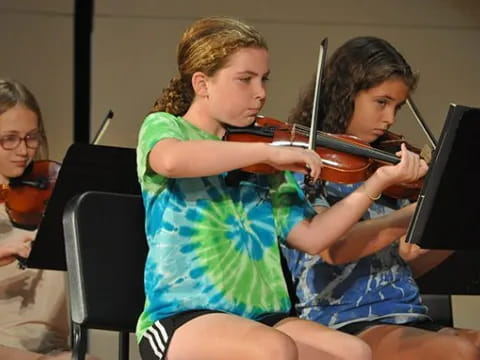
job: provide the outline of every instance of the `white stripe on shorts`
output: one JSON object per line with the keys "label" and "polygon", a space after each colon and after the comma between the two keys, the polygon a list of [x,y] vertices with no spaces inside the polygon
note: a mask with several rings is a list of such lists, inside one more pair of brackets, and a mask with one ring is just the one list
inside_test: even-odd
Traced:
{"label": "white stripe on shorts", "polygon": [[167,344],[169,338],[167,333],[164,327],[161,323],[160,321],[156,321],[154,324],[160,332],[161,335],[163,339],[163,344]]}
{"label": "white stripe on shorts", "polygon": [[163,354],[158,348],[156,344],[155,340],[149,332],[149,330],[148,329],[146,333],[144,333],[144,337],[148,340],[150,346],[155,355],[161,360],[163,359]]}
{"label": "white stripe on shorts", "polygon": [[162,359],[164,354],[166,345],[168,341],[168,336],[166,331],[162,324],[157,320],[150,328],[148,328],[144,335],[145,338],[147,338],[152,349],[156,356],[160,359]]}

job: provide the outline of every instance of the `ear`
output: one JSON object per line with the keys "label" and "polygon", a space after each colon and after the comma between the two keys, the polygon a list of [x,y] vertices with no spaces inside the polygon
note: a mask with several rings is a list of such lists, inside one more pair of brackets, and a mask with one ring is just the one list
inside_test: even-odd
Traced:
{"label": "ear", "polygon": [[204,97],[208,97],[208,76],[202,72],[195,72],[192,76],[192,86],[194,91],[197,96]]}

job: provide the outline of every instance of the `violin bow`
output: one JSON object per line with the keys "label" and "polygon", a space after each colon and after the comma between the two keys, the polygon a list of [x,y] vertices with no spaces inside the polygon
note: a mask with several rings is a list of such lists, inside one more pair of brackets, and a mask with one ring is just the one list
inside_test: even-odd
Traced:
{"label": "violin bow", "polygon": [[98,143],[106,130],[111,120],[113,119],[114,115],[113,111],[111,110],[109,110],[106,116],[102,122],[99,129],[96,134],[93,140],[92,139],[92,144],[94,145],[98,144]]}
{"label": "violin bow", "polygon": [[436,149],[437,145],[437,141],[433,135],[431,131],[426,124],[419,111],[415,104],[410,96],[409,96],[406,101],[406,102],[418,123],[421,128],[426,136],[432,147],[432,149]]}
{"label": "violin bow", "polygon": [[311,120],[308,149],[315,150],[316,148],[317,128],[319,128],[318,112],[319,102],[321,90],[321,86],[323,75],[323,70],[325,66],[326,51],[328,44],[328,38],[324,38],[320,45],[316,76],[314,94],[312,110]]}
{"label": "violin bow", "polygon": [[[310,129],[308,147],[311,151],[316,149],[317,132],[317,128],[319,127],[318,116],[318,109],[320,96],[323,71],[325,65],[326,51],[328,43],[328,39],[324,38],[321,42],[319,50],[319,56],[318,60],[315,84]],[[306,196],[308,200],[312,202],[316,196],[316,190],[315,186],[311,180],[309,175],[306,175],[304,182],[304,191]]]}

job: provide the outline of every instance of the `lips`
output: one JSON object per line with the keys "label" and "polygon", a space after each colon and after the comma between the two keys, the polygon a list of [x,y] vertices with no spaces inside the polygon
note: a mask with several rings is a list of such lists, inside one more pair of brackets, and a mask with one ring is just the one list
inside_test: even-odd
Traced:
{"label": "lips", "polygon": [[17,167],[25,168],[27,165],[27,161],[13,161],[12,164]]}

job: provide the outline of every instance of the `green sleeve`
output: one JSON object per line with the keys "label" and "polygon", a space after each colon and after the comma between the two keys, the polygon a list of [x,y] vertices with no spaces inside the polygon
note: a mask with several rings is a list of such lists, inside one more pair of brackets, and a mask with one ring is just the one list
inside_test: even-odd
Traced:
{"label": "green sleeve", "polygon": [[183,140],[184,135],[179,125],[179,119],[176,117],[170,114],[162,112],[158,112],[147,115],[140,129],[137,148],[137,174],[142,188],[152,186],[161,186],[165,184],[167,179],[151,170],[148,163],[148,156],[153,147],[161,140],[168,138],[173,138]]}

